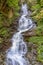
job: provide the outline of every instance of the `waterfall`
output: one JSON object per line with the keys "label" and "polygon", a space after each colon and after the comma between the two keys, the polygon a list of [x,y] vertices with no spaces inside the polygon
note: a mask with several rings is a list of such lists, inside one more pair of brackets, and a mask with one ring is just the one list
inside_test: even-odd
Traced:
{"label": "waterfall", "polygon": [[7,59],[6,65],[30,65],[28,60],[27,59],[26,57],[25,59],[25,55],[27,52],[27,48],[26,44],[23,39],[22,32],[25,32],[33,28],[34,27],[36,26],[34,25],[32,20],[31,19],[26,17],[28,14],[28,9],[26,4],[22,4],[21,10],[22,12],[22,14],[18,22],[19,23],[18,28],[18,32],[13,35],[12,40],[12,46],[7,50],[7,54],[6,59],[7,57],[6,61]]}

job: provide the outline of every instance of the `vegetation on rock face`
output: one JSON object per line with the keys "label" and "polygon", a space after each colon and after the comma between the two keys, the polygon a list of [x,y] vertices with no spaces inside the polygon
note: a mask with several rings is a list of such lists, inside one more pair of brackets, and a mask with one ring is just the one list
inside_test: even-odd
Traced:
{"label": "vegetation on rock face", "polygon": [[[3,41],[9,38],[10,36],[10,26],[13,22],[13,20],[15,20],[19,15],[18,10],[19,12],[20,7],[19,6],[19,0],[0,0],[0,44],[4,42]],[[38,26],[37,26],[35,31],[36,35],[37,36],[33,36],[28,39],[27,38],[28,42],[32,42],[36,44],[37,46],[38,44],[37,51],[37,60],[43,62],[43,0],[23,0],[26,1],[28,5],[29,6],[31,11],[32,11],[31,17],[36,21]],[[1,44],[0,46],[1,48]],[[21,1],[22,1],[22,0],[21,0]]]}
{"label": "vegetation on rock face", "polygon": [[[11,11],[10,15],[13,12],[14,15],[16,15],[19,10],[19,5],[18,4],[19,4],[19,0],[2,0],[0,1],[0,13],[1,13],[6,16],[7,18],[9,14],[9,11]],[[12,10],[12,11],[11,10]]]}
{"label": "vegetation on rock face", "polygon": [[15,12],[14,11],[15,16],[20,15],[18,14],[19,8],[19,0],[7,0],[8,6],[14,8],[14,10]]}
{"label": "vegetation on rock face", "polygon": [[18,14],[20,8],[19,5],[19,0],[0,0],[0,43],[3,43],[2,38],[4,40],[6,38],[10,37],[10,33],[9,29],[10,31],[10,26],[13,22],[13,20],[14,20],[19,16],[19,12]]}
{"label": "vegetation on rock face", "polygon": [[37,26],[35,31],[36,35],[37,36],[33,36],[28,39],[28,41],[35,43],[38,45],[37,52],[37,57],[38,61],[39,61],[43,62],[43,0],[26,0],[28,5],[29,5],[32,12],[31,17],[37,22]]}

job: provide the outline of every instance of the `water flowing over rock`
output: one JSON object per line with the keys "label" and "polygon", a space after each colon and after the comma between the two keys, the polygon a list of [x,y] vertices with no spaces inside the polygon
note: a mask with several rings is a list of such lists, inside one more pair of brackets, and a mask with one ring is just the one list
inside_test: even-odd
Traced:
{"label": "water flowing over rock", "polygon": [[18,31],[18,32],[13,35],[12,40],[12,47],[11,45],[10,49],[7,50],[7,54],[6,59],[7,57],[6,61],[7,59],[6,65],[30,65],[29,61],[28,61],[26,57],[25,59],[25,55],[27,52],[27,48],[26,44],[23,39],[22,33],[34,28],[35,26],[36,25],[32,23],[34,22],[30,19],[26,17],[28,15],[28,11],[27,6],[26,4],[22,4],[21,10],[22,12],[22,16],[20,18],[18,24],[19,22]]}

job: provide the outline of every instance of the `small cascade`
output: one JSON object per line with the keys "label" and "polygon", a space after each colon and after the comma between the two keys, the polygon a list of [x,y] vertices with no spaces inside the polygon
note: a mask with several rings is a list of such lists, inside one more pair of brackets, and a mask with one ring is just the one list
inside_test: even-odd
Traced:
{"label": "small cascade", "polygon": [[26,17],[30,14],[28,14],[28,9],[26,4],[23,5],[22,3],[21,12],[22,10],[22,15],[19,20],[19,24],[18,31],[22,33],[23,32],[30,30],[36,27],[36,26],[30,18],[28,18]]}
{"label": "small cascade", "polygon": [[7,57],[6,61],[7,59],[6,65],[30,65],[29,60],[28,62],[27,58],[25,58],[25,54],[27,53],[27,48],[26,44],[23,39],[22,32],[25,32],[33,28],[34,26],[35,28],[35,26],[32,21],[32,20],[26,17],[28,15],[28,11],[27,6],[26,4],[22,4],[21,10],[22,12],[22,14],[18,22],[19,24],[18,28],[18,32],[13,35],[12,40],[12,46],[7,50],[7,54],[6,59]]}

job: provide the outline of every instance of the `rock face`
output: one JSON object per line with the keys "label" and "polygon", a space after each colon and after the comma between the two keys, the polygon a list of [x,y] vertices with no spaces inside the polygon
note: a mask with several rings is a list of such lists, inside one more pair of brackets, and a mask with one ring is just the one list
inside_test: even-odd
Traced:
{"label": "rock face", "polygon": [[30,31],[28,31],[24,33],[23,32],[23,36],[28,37],[37,35],[36,34],[34,30]]}
{"label": "rock face", "polygon": [[[38,25],[35,31],[34,30],[31,31],[31,33],[28,31],[28,32],[24,33],[23,34],[27,42],[30,42],[28,41],[30,37],[31,38],[32,37],[32,39],[30,41],[33,42],[33,43],[27,43],[28,46],[28,55],[27,56],[29,58],[30,62],[32,65],[43,65],[43,63],[40,63],[40,62],[36,61],[37,53],[38,53],[38,58],[39,58],[39,61],[42,61],[43,62],[42,60],[43,60],[42,57],[43,57],[43,55],[40,54],[40,52],[42,52],[43,49],[41,50],[41,48],[43,48],[43,9],[42,6],[43,6],[43,0],[40,0],[40,5],[38,1],[38,4],[37,4],[37,0],[21,0],[21,2],[24,2],[25,1],[27,2],[28,6],[30,6],[30,10],[32,10],[32,18],[35,19],[37,21],[37,24]],[[4,19],[4,22],[2,21],[0,22],[0,65],[5,65],[5,64],[3,64],[4,63],[4,61],[3,59],[2,56],[4,56],[5,57],[5,54],[3,53],[3,51],[6,51],[11,46],[11,43],[10,40],[15,31],[17,30],[17,25],[18,23],[16,21],[18,21],[18,20],[15,20],[14,22],[9,22]],[[33,44],[33,43],[36,43],[36,45]],[[38,51],[35,50],[38,48]],[[41,43],[41,47],[40,47],[40,43]],[[6,38],[6,36],[8,37]],[[39,53],[38,51],[40,51]],[[41,55],[41,58],[40,58]],[[38,35],[36,36],[36,35]],[[39,43],[39,45],[38,44]],[[37,47],[37,46],[39,46]],[[2,53],[1,52],[2,51]],[[35,12],[35,13],[34,12]],[[2,15],[1,15],[2,16]],[[3,19],[3,18],[2,18]],[[4,27],[4,28],[3,27]],[[3,28],[3,29],[2,28]],[[8,33],[7,33],[8,32]],[[10,32],[10,33],[9,32]],[[33,39],[34,38],[34,39]],[[28,40],[27,40],[28,39]],[[36,46],[36,47],[35,46]],[[35,47],[35,48],[34,47]]]}

